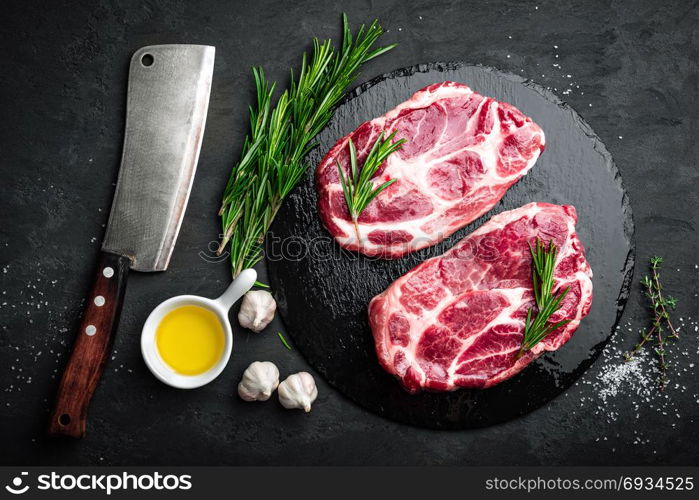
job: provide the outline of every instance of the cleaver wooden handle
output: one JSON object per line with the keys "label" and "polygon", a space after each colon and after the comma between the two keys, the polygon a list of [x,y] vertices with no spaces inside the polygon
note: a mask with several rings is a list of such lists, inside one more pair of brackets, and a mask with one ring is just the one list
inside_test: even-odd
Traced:
{"label": "cleaver wooden handle", "polygon": [[48,434],[52,436],[67,436],[79,439],[85,434],[87,409],[111,350],[112,340],[117,327],[125,290],[130,262],[128,257],[102,251],[100,256],[91,291],[86,303],[83,318],[68,362],[62,376],[48,427]]}

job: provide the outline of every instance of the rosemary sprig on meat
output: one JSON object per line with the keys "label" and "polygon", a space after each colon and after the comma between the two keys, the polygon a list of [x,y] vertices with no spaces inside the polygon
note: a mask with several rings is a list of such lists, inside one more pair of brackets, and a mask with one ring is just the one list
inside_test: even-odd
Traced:
{"label": "rosemary sprig on meat", "polygon": [[562,320],[555,323],[549,322],[550,317],[559,310],[560,305],[570,288],[569,286],[555,297],[552,293],[554,282],[554,273],[558,249],[554,243],[550,241],[548,247],[537,238],[535,248],[529,247],[532,258],[532,278],[536,307],[536,313],[533,307],[528,310],[525,326],[524,337],[518,356],[519,357],[532,348],[552,332],[568,323],[570,320]]}
{"label": "rosemary sprig on meat", "polygon": [[660,282],[660,271],[663,261],[662,257],[655,256],[650,259],[651,276],[646,275],[640,280],[645,295],[650,301],[649,308],[652,312],[653,316],[652,326],[641,334],[641,340],[631,352],[625,354],[626,361],[630,361],[643,347],[654,339],[655,343],[654,351],[658,357],[660,374],[658,382],[662,391],[669,383],[667,354],[666,347],[669,341],[679,338],[678,333],[670,320],[669,309],[675,310],[678,300],[668,294],[666,298],[663,294],[663,288]]}
{"label": "rosemary sprig on meat", "polygon": [[219,214],[222,218],[223,234],[217,253],[221,254],[229,242],[233,277],[261,260],[263,240],[283,200],[294,188],[309,167],[304,158],[315,145],[313,139],[325,126],[333,115],[333,111],[348,87],[358,75],[361,65],[391,49],[396,45],[374,48],[374,44],[384,32],[375,20],[366,29],[363,24],[353,37],[346,15],[342,14],[343,38],[340,47],[333,46],[331,40],[313,40],[313,50],[310,59],[304,52],[298,76],[292,70],[290,87],[282,92],[274,105],[273,100],[276,84],[267,80],[262,68],[252,68],[258,102],[249,108],[250,120],[250,131],[244,142],[240,160],[234,168],[227,184]]}
{"label": "rosemary sprig on meat", "polygon": [[357,241],[360,240],[358,221],[360,215],[374,198],[393,183],[396,179],[391,179],[379,185],[375,185],[372,180],[379,168],[392,153],[400,149],[407,140],[403,139],[393,142],[396,132],[394,132],[385,139],[382,131],[368,153],[361,170],[358,165],[357,152],[351,137],[348,142],[350,163],[350,171],[346,176],[338,160],[337,165],[344,196],[355,230]]}

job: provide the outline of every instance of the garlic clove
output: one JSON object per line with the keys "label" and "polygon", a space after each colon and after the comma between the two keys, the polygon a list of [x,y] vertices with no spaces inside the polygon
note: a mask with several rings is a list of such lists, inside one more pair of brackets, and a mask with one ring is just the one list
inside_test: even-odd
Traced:
{"label": "garlic clove", "polygon": [[279,400],[283,407],[289,409],[302,409],[307,413],[311,411],[311,406],[317,397],[318,393],[317,387],[314,379],[312,375],[306,372],[300,372],[289,376],[279,384],[278,390]]}
{"label": "garlic clove", "polygon": [[276,303],[271,293],[263,290],[248,291],[243,298],[238,316],[239,324],[243,327],[256,332],[261,331],[273,320],[276,309]]}
{"label": "garlic clove", "polygon": [[250,364],[243,374],[242,378],[238,386],[238,393],[241,399],[245,401],[265,401],[269,399],[272,393],[279,385],[279,371],[275,364],[267,361],[263,362],[257,361]]}

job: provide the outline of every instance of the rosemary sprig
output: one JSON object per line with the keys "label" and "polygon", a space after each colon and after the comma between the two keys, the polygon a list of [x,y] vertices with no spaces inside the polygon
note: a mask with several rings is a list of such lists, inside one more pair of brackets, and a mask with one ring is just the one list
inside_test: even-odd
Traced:
{"label": "rosemary sprig", "polygon": [[290,87],[282,92],[275,105],[272,98],[277,85],[267,80],[262,68],[253,68],[257,98],[256,106],[249,106],[250,131],[245,139],[240,159],[231,174],[225,190],[219,214],[222,218],[223,234],[217,253],[221,254],[229,242],[233,277],[237,276],[243,269],[251,267],[261,259],[263,240],[283,200],[297,184],[309,166],[303,159],[316,144],[312,141],[332,117],[334,109],[348,87],[358,75],[361,65],[391,49],[396,45],[374,48],[374,44],[384,32],[375,19],[366,29],[363,24],[354,36],[351,32],[346,15],[342,14],[343,38],[340,47],[334,47],[331,40],[320,41],[315,37],[311,56],[303,55],[300,70],[296,75],[292,69]]}
{"label": "rosemary sprig", "polygon": [[359,169],[356,149],[351,138],[349,139],[350,171],[346,176],[338,160],[337,166],[345,200],[355,228],[358,242],[360,238],[358,223],[358,218],[372,200],[396,180],[392,179],[377,186],[371,180],[385,160],[394,152],[400,149],[407,140],[403,139],[393,142],[396,132],[394,132],[384,139],[384,133],[381,132],[367,156],[361,169]]}
{"label": "rosemary sprig", "polygon": [[281,332],[277,332],[277,334],[279,338],[283,344],[288,350],[292,350],[291,346],[288,343]]}
{"label": "rosemary sprig", "polygon": [[528,310],[525,326],[524,337],[518,356],[519,357],[532,348],[552,332],[571,321],[565,319],[555,323],[549,323],[550,317],[559,309],[562,301],[571,287],[568,287],[555,297],[552,292],[554,282],[553,278],[558,250],[554,243],[550,241],[547,249],[545,244],[537,237],[534,250],[529,244],[530,251],[532,258],[532,274],[533,288],[537,312],[535,318],[533,307]]}
{"label": "rosemary sprig", "polygon": [[666,348],[668,341],[680,338],[678,332],[672,324],[668,310],[676,308],[677,299],[668,295],[666,299],[663,295],[663,288],[660,282],[660,271],[663,261],[662,257],[655,256],[650,259],[651,276],[646,275],[640,280],[645,295],[650,301],[649,309],[653,312],[652,326],[641,334],[641,340],[632,351],[625,354],[626,361],[630,361],[651,339],[655,338],[656,344],[654,351],[658,357],[660,374],[659,381],[661,390],[665,388],[669,382],[668,371],[668,363],[666,357]]}

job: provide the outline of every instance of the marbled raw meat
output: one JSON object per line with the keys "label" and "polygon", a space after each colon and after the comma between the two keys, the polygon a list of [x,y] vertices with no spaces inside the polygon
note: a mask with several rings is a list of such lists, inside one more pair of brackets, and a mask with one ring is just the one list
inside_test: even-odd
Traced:
{"label": "marbled raw meat", "polygon": [[[316,170],[316,184],[319,196],[319,213],[326,227],[342,247],[369,255],[385,258],[398,258],[413,251],[436,244],[491,209],[511,186],[530,170],[544,148],[544,134],[539,126],[513,106],[479,94],[462,84],[447,81],[429,86],[417,92],[408,100],[382,116],[359,126],[355,131],[340,139],[326,155]],[[387,137],[393,130],[397,132],[396,138],[405,138],[408,142],[382,165],[372,181],[376,186],[390,179],[397,180],[371,202],[359,218],[359,234],[358,238],[348,212],[340,183],[337,162],[348,172],[349,164],[348,142],[351,138],[357,149],[360,166],[382,130]]]}
{"label": "marbled raw meat", "polygon": [[[577,215],[574,207],[539,203],[531,203],[518,209],[498,214],[442,255],[425,261],[397,280],[369,303],[369,317],[379,361],[385,370],[396,376],[409,393],[424,389],[447,391],[461,387],[487,388],[513,376],[546,351],[556,350],[569,340],[590,308],[592,299],[592,273],[575,230]],[[545,243],[553,241],[559,248],[554,275],[554,294],[571,287],[559,309],[549,320],[554,322],[568,318],[570,322],[553,332],[521,357],[517,355],[523,340],[524,324],[528,309],[534,305],[531,256],[528,244],[534,245],[537,237]]]}

